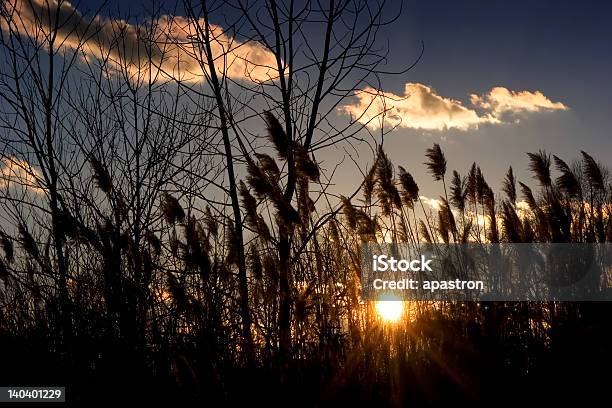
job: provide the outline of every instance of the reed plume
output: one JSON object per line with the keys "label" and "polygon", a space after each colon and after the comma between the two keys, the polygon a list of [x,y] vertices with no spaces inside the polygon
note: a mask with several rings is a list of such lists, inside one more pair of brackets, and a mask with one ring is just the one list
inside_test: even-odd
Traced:
{"label": "reed plume", "polygon": [[357,221],[358,227],[357,232],[361,237],[361,239],[365,241],[370,240],[375,240],[376,234],[380,227],[378,223],[376,215],[371,217],[362,210],[357,210],[356,214],[358,222]]}
{"label": "reed plume", "polygon": [[6,284],[7,280],[8,279],[10,275],[7,267],[5,263],[1,258],[0,261],[0,282]]}
{"label": "reed plume", "polygon": [[39,258],[39,249],[37,244],[35,240],[27,228],[24,223],[19,223],[18,227],[18,231],[20,238],[20,243],[23,249],[34,258]]}
{"label": "reed plume", "polygon": [[259,199],[262,200],[266,199],[278,194],[278,186],[272,183],[263,169],[257,166],[253,161],[249,161],[247,167],[247,181]]}
{"label": "reed plume", "polygon": [[293,144],[293,151],[297,175],[307,180],[315,182],[319,182],[320,176],[320,170],[316,162],[310,156],[303,146],[297,144]]}
{"label": "reed plume", "polygon": [[523,226],[520,219],[517,214],[514,205],[505,200],[502,204],[502,225],[505,239],[511,243],[518,243],[523,242]]}
{"label": "reed plume", "polygon": [[494,243],[499,243],[499,235],[497,223],[496,208],[494,193],[490,186],[486,185],[484,192],[484,204],[490,221],[489,226],[489,233],[488,237],[489,242]]}
{"label": "reed plume", "polygon": [[273,144],[277,153],[279,157],[285,160],[288,160],[290,154],[291,142],[288,137],[284,129],[278,120],[270,111],[264,112],[264,117],[267,127],[267,133],[268,137]]}
{"label": "reed plume", "polygon": [[14,250],[13,243],[9,236],[7,234],[2,231],[0,231],[0,246],[2,247],[4,254],[4,259],[10,264],[13,262],[14,258]]}
{"label": "reed plume", "polygon": [[112,181],[110,175],[107,170],[106,166],[103,165],[102,162],[93,156],[90,157],[90,162],[93,172],[93,177],[96,182],[96,184],[104,193],[109,194],[112,189]]}
{"label": "reed plume", "polygon": [[219,225],[217,221],[213,215],[212,214],[210,206],[207,205],[205,209],[205,215],[204,220],[206,227],[207,231],[213,236],[211,237],[217,237],[218,235]]}
{"label": "reed plume", "polygon": [[408,172],[401,166],[398,166],[400,173],[399,178],[400,184],[402,188],[401,195],[405,205],[409,208],[413,208],[414,202],[418,200],[419,196],[419,188],[412,175]]}
{"label": "reed plume", "polygon": [[460,242],[465,244],[470,242],[470,235],[472,231],[473,226],[473,222],[472,219],[468,219],[464,226],[463,227]]}
{"label": "reed plume", "polygon": [[554,160],[557,170],[561,172],[561,174],[555,181],[557,188],[571,198],[578,198],[582,196],[580,184],[574,173],[566,163],[561,159],[555,155],[553,155]]}
{"label": "reed plume", "polygon": [[424,241],[428,243],[433,243],[433,241],[428,229],[428,228],[422,219],[419,219],[419,229],[420,233],[423,238]]}
{"label": "reed plume", "polygon": [[268,176],[273,183],[277,183],[280,179],[280,171],[278,166],[276,162],[273,158],[266,154],[261,154],[259,153],[255,155],[260,164],[262,169]]}
{"label": "reed plume", "polygon": [[532,211],[537,214],[541,211],[530,187],[525,184],[521,182],[519,182],[520,188],[521,186],[521,191],[524,199],[527,203]]}
{"label": "reed plume", "polygon": [[258,227],[257,222],[257,202],[255,198],[251,195],[245,183],[241,180],[239,183],[239,188],[238,188],[241,199],[242,206],[245,211],[245,222],[247,226],[256,231]]}
{"label": "reed plume", "polygon": [[257,246],[252,243],[249,247],[247,254],[247,259],[250,271],[253,276],[256,280],[261,282],[263,275],[263,266],[262,262]]}
{"label": "reed plume", "polygon": [[467,183],[466,187],[467,191],[467,197],[472,205],[475,205],[477,201],[477,166],[475,162],[474,162],[471,167],[467,177]]}
{"label": "reed plume", "polygon": [[452,212],[448,203],[445,199],[441,197],[440,200],[441,201],[440,208],[438,211],[438,231],[444,243],[449,243],[451,234],[456,235],[457,231],[455,221]]}
{"label": "reed plume", "polygon": [[377,188],[376,190],[378,198],[380,202],[383,214],[387,216],[393,212],[393,208],[399,208],[401,205],[401,200],[400,195],[397,189],[393,175],[393,165],[381,147],[379,149],[376,171]]}
{"label": "reed plume", "polygon": [[177,199],[168,193],[164,193],[163,196],[161,209],[165,219],[169,224],[174,224],[178,222],[183,222],[185,218],[185,213],[182,207]]}
{"label": "reed plume", "polygon": [[356,229],[358,221],[356,208],[354,207],[349,199],[343,196],[340,197],[342,204],[342,209],[349,228],[352,232]]}
{"label": "reed plume", "polygon": [[529,160],[529,168],[534,174],[534,178],[538,180],[541,186],[546,187],[551,186],[551,181],[550,166],[551,164],[550,155],[543,150],[540,150],[536,153],[527,153]]}
{"label": "reed plume", "polygon": [[535,228],[536,226],[537,236],[540,242],[547,242],[549,238],[549,228],[547,216],[537,202],[530,187],[520,181],[519,183],[524,200],[526,201],[534,215],[534,219],[536,223]]}
{"label": "reed plume", "polygon": [[[271,182],[268,176],[263,169],[257,166],[253,161],[249,161],[247,167],[247,181],[254,191],[257,197],[261,200],[269,199],[275,207],[277,215],[277,220],[279,227],[286,228],[299,222],[300,218],[298,213],[284,196],[279,186],[275,183]],[[253,203],[248,203],[251,207]]]}
{"label": "reed plume", "polygon": [[376,172],[378,159],[378,155],[375,161],[366,174],[364,178],[363,185],[363,190],[364,200],[366,204],[370,204],[372,201],[372,196],[375,188],[376,182]]}
{"label": "reed plume", "polygon": [[150,246],[156,256],[160,256],[162,249],[162,245],[161,241],[153,231],[149,230],[148,229],[145,233],[145,239],[146,241]]}
{"label": "reed plume", "polygon": [[516,179],[515,178],[512,167],[510,166],[503,181],[502,189],[511,205],[515,205],[517,201]]}
{"label": "reed plume", "polygon": [[427,167],[429,172],[434,178],[434,180],[438,181],[443,180],[446,172],[447,162],[444,154],[441,149],[440,145],[436,143],[433,147],[427,149],[425,155],[429,160],[424,163]]}
{"label": "reed plume", "polygon": [[451,204],[455,206],[459,211],[463,213],[465,209],[467,196],[468,195],[467,182],[466,178],[462,178],[457,171],[453,171],[453,177],[451,181],[450,198]]}
{"label": "reed plume", "polygon": [[583,151],[581,151],[583,158],[583,170],[588,180],[590,185],[594,190],[602,192],[605,188],[603,174],[600,167],[593,157]]}

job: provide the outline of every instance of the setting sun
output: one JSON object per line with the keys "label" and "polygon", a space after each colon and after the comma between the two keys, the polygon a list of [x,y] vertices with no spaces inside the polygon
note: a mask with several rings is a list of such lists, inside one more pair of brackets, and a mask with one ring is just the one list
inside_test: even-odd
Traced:
{"label": "setting sun", "polygon": [[375,307],[378,314],[382,319],[388,322],[394,322],[398,321],[401,317],[403,310],[403,302],[395,300],[383,300],[379,301],[376,301]]}

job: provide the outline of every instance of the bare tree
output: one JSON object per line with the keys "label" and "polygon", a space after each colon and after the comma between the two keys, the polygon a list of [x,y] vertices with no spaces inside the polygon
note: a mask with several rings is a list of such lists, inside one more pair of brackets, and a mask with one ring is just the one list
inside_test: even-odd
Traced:
{"label": "bare tree", "polygon": [[[317,167],[314,157],[317,150],[360,138],[356,136],[364,126],[356,117],[339,126],[330,118],[344,99],[371,82],[376,83],[380,74],[384,74],[385,49],[380,47],[377,37],[378,31],[393,21],[384,3],[360,1],[331,1],[326,5],[310,1],[279,4],[275,1],[263,2],[190,2],[185,2],[194,32],[193,40],[199,52],[194,57],[200,61],[217,104],[228,164],[228,172],[235,176],[234,164],[240,157],[251,166],[260,159],[254,158],[253,135],[249,130],[254,118],[263,117],[285,171],[282,199],[287,207],[295,203],[298,185],[308,194],[308,180],[300,177],[304,164],[310,162]],[[280,302],[278,319],[280,355],[286,360],[291,348],[291,313],[295,291],[291,270],[292,264],[307,247],[310,234],[305,233],[306,240],[298,244],[295,239],[295,223],[277,224],[278,236],[275,244],[278,255]],[[211,21],[222,16],[215,13],[224,7],[230,7],[240,11],[233,21],[226,21],[226,30],[211,29]],[[243,233],[236,196],[231,192],[236,232],[240,240]],[[246,271],[240,271],[243,296],[247,297]],[[227,74],[233,63],[242,68],[241,76]],[[235,51],[250,47],[263,47],[259,52]],[[245,321],[250,324],[247,303],[243,301]],[[266,118],[253,102],[267,107]],[[235,42],[221,43],[220,38],[241,38]],[[326,217],[308,227],[320,228]],[[312,32],[322,33],[319,39],[310,38]],[[325,185],[321,184],[319,198],[325,194]],[[310,181],[319,182],[318,175]],[[230,185],[230,192],[236,188]],[[249,330],[246,324],[244,334]]]}
{"label": "bare tree", "polygon": [[[2,4],[0,44],[3,53],[7,58],[3,59],[0,83],[2,88],[0,93],[5,111],[2,116],[2,128],[7,137],[2,139],[2,159],[14,163],[28,163],[26,172],[35,184],[31,187],[40,188],[40,204],[29,207],[47,219],[39,225],[48,231],[52,250],[39,251],[46,256],[37,260],[41,268],[54,279],[60,300],[62,340],[66,349],[70,348],[73,335],[72,308],[68,287],[70,259],[64,246],[66,239],[62,216],[67,206],[61,193],[67,181],[66,165],[70,160],[70,153],[67,149],[67,135],[64,127],[69,113],[62,102],[77,61],[77,53],[65,57],[63,48],[70,42],[70,47],[78,51],[84,43],[89,28],[72,24],[76,12],[73,8],[66,9],[63,1],[46,3],[15,1],[7,1]],[[22,240],[28,241],[28,229],[34,227],[23,220],[13,219],[21,228]],[[32,251],[39,252],[38,243],[32,242],[30,246]],[[15,199],[6,195],[5,199],[10,201]],[[19,203],[28,206],[26,202]]]}

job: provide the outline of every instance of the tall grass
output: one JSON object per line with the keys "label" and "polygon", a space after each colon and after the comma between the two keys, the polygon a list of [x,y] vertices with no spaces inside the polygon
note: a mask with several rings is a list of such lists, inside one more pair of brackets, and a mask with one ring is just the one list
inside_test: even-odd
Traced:
{"label": "tall grass", "polygon": [[[234,400],[237,391],[245,387],[263,401],[299,391],[307,401],[376,401],[390,404],[439,399],[453,394],[470,399],[495,383],[492,373],[502,381],[557,378],[550,362],[577,345],[591,345],[588,356],[602,351],[598,342],[579,337],[581,330],[590,330],[588,336],[610,336],[605,309],[577,303],[498,303],[407,302],[401,322],[388,325],[376,314],[372,303],[360,299],[360,243],[393,240],[415,246],[422,242],[610,242],[612,227],[608,171],[586,152],[572,165],[543,151],[528,154],[529,168],[538,184],[537,190],[517,180],[511,167],[502,183],[503,196],[494,194],[477,163],[464,176],[453,170],[448,192],[446,183],[447,161],[438,144],[425,152],[427,169],[442,188],[437,208],[428,208],[419,193],[419,186],[406,168],[394,165],[381,148],[362,185],[363,199],[342,197],[328,209],[314,203],[309,185],[320,182],[320,167],[306,151],[288,141],[274,116],[266,114],[268,133],[278,158],[261,153],[248,160],[245,180],[238,182],[246,233],[245,243],[255,361],[245,360],[240,322],[236,240],[232,225],[220,222],[209,207],[195,211],[187,195],[180,198],[166,191],[160,196],[158,227],[146,230],[138,248],[126,225],[125,203],[114,191],[114,181],[102,161],[89,160],[97,188],[110,198],[109,214],[101,214],[82,208],[76,213],[63,212],[61,226],[65,231],[64,250],[70,256],[68,286],[75,342],[70,351],[61,350],[62,328],[59,292],[46,236],[34,236],[25,223],[19,224],[14,237],[9,230],[0,233],[0,345],[3,350],[35,351],[24,367],[23,355],[16,351],[1,379],[33,377],[49,382],[58,371],[83,398],[92,394],[85,384],[92,379],[114,385],[121,378],[140,387],[158,386],[173,398]],[[279,235],[291,236],[288,282],[290,305],[290,355],[279,353],[282,333],[279,322],[282,304],[279,249]],[[284,196],[282,187],[289,155],[295,162],[298,189],[295,199]],[[135,280],[134,275],[136,259],[142,264],[143,278]],[[31,372],[55,363],[57,372]]]}

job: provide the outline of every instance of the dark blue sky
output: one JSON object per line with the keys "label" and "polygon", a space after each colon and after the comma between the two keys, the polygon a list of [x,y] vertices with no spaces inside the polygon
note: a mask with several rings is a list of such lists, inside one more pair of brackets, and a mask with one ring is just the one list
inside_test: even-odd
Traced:
{"label": "dark blue sky", "polygon": [[568,2],[534,1],[491,2],[483,1],[457,2],[435,1],[406,3],[401,23],[387,34],[397,56],[404,54],[409,45],[416,47],[421,39],[426,43],[426,53],[423,60],[410,74],[411,80],[430,83],[445,95],[462,98],[466,91],[484,91],[494,85],[502,85],[512,89],[541,89],[554,100],[560,99],[581,112],[584,104],[590,114],[607,114],[612,100],[608,85],[612,69],[612,26],[609,19],[612,9],[604,2]]}
{"label": "dark blue sky", "polygon": [[[419,53],[420,42],[424,41],[426,49],[424,58],[413,70],[402,77],[388,77],[385,90],[401,93],[404,82],[420,82],[431,85],[442,95],[465,100],[467,93],[481,93],[496,85],[501,85],[513,90],[540,89],[553,100],[561,100],[575,111],[589,116],[589,122],[598,117],[607,116],[612,104],[612,95],[608,86],[612,71],[612,4],[604,1],[450,1],[404,1],[402,14],[396,24],[384,31],[380,39],[388,39],[391,50],[390,67],[400,68]],[[108,10],[119,10],[122,14],[128,12],[135,18],[146,13],[153,2],[129,2],[118,0],[106,1]],[[164,9],[173,10],[176,6],[180,14],[182,6],[174,1],[157,1]],[[92,8],[100,1],[82,3]],[[389,10],[397,10],[393,1],[389,1]]]}
{"label": "dark blue sky", "polygon": [[[483,125],[473,130],[424,131],[399,128],[385,140],[393,160],[409,168],[419,180],[427,177],[422,166],[423,151],[434,142],[440,143],[447,154],[450,168],[458,168],[463,174],[474,160],[479,162],[492,185],[498,186],[508,165],[512,164],[521,178],[528,180],[526,152],[544,148],[570,161],[578,156],[581,149],[588,151],[604,163],[612,160],[612,96],[611,92],[612,60],[612,25],[609,21],[612,8],[607,2],[529,1],[405,1],[399,21],[381,33],[381,40],[388,40],[391,51],[388,69],[403,67],[419,54],[421,40],[425,43],[425,56],[414,69],[401,76],[384,77],[383,91],[402,95],[405,83],[416,82],[433,87],[439,95],[461,101],[468,106],[470,94],[484,94],[495,86],[502,86],[514,91],[540,91],[554,102],[561,102],[570,108],[566,111],[544,112],[524,117],[517,123],[502,125]],[[143,15],[148,2],[126,4],[113,0],[108,4],[111,9],[129,10],[133,16]],[[424,187],[424,193],[436,195],[435,190]],[[355,174],[347,170],[346,177]],[[322,34],[314,32],[313,39]],[[172,8],[173,1],[165,7]]]}
{"label": "dark blue sky", "polygon": [[427,177],[421,166],[423,150],[434,142],[439,142],[447,153],[450,166],[464,173],[471,162],[478,161],[493,185],[499,185],[507,166],[512,164],[524,180],[528,180],[526,152],[543,148],[569,160],[577,157],[581,149],[588,151],[604,163],[609,163],[612,158],[612,27],[610,20],[612,9],[607,2],[509,1],[432,1],[405,2],[400,22],[387,32],[392,52],[389,63],[400,67],[408,57],[416,55],[422,39],[425,44],[425,54],[420,63],[403,77],[389,77],[384,86],[385,90],[401,95],[405,82],[418,82],[432,86],[441,95],[467,102],[469,93],[482,94],[497,85],[513,90],[539,90],[552,100],[561,102],[570,107],[569,111],[544,113],[523,118],[519,124],[503,126],[483,126],[474,131],[421,132],[410,130],[399,130],[389,137],[388,145],[392,158],[409,166],[418,177]]}

